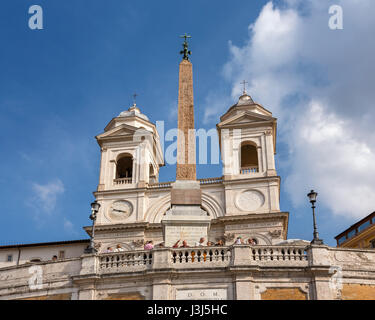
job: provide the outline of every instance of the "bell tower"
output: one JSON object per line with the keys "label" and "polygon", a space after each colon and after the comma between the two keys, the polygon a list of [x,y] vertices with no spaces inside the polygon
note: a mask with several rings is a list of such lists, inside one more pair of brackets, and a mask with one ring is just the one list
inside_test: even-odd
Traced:
{"label": "bell tower", "polygon": [[118,117],[112,119],[104,130],[105,132],[97,136],[96,138],[101,148],[101,160],[100,175],[98,191],[105,191],[126,188],[142,187],[151,182],[158,182],[159,167],[163,164],[163,158],[158,133],[154,124],[150,122],[146,115],[142,114],[135,103],[128,110],[120,113]]}
{"label": "bell tower", "polygon": [[227,181],[226,194],[226,198],[234,196],[234,193],[241,193],[240,186],[246,187],[236,204],[231,206],[232,201],[227,201],[227,206],[226,211],[228,215],[238,214],[242,211],[250,213],[267,213],[280,211],[279,201],[280,191],[280,179],[277,175],[274,156],[276,152],[276,137],[277,119],[272,116],[272,113],[259,104],[254,102],[244,89],[237,103],[231,106],[225,114],[221,116],[220,121],[217,125],[223,165],[223,173],[224,181]]}
{"label": "bell tower", "polygon": [[96,136],[101,152],[101,157],[99,183],[97,190],[95,194],[97,201],[102,205],[98,215],[97,224],[129,223],[144,220],[144,213],[147,201],[145,190],[149,184],[158,182],[159,172],[159,168],[164,165],[164,161],[158,133],[155,125],[143,114],[135,103],[127,110],[122,112],[116,117],[111,120],[105,128],[103,133]]}

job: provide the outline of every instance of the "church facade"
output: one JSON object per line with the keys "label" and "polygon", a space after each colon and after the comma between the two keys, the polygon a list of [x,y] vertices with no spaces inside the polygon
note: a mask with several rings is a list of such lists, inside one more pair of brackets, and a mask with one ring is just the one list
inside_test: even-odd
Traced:
{"label": "church facade", "polygon": [[[100,207],[95,217],[94,234],[91,227],[84,227],[93,240],[94,253],[84,249],[90,244],[88,240],[0,247],[0,299],[190,299],[206,299],[221,300],[234,299],[257,300],[289,299],[302,300],[331,299],[375,299],[375,250],[336,248],[287,239],[289,213],[280,210],[280,180],[275,165],[277,119],[265,108],[252,100],[245,90],[236,103],[220,117],[217,126],[224,175],[218,178],[196,179],[195,160],[195,136],[189,134],[194,127],[192,68],[185,46],[183,59],[180,64],[178,109],[178,148],[176,182],[159,182],[159,168],[165,164],[158,129],[135,104],[111,120],[102,133],[96,137],[101,153],[99,183],[94,195]],[[144,244],[153,241],[154,249],[144,250]],[[197,244],[203,236],[203,245]],[[188,244],[182,247],[183,239]]]}

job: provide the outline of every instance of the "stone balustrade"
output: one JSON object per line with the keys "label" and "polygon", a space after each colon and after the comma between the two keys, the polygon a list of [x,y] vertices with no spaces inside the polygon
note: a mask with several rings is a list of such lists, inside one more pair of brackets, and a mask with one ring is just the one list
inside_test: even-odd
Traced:
{"label": "stone balustrade", "polygon": [[113,180],[113,184],[116,185],[130,184],[132,183],[132,179],[131,177],[129,178],[121,178],[115,179]]}
{"label": "stone balustrade", "polygon": [[199,247],[195,248],[178,248],[171,250],[170,258],[172,267],[192,267],[199,266],[203,267],[220,265],[218,266],[228,266],[231,261],[231,248],[227,247]]}
{"label": "stone balustrade", "polygon": [[[256,265],[263,266],[289,266],[293,265],[299,267],[308,265],[308,256],[304,246],[263,246],[238,245],[234,246],[202,247],[178,248],[164,248],[152,250],[128,251],[112,253],[106,253],[98,255],[99,261],[99,268],[100,272],[131,272],[138,270],[154,269],[155,261],[163,261],[157,268],[193,268],[224,267],[235,266],[238,264],[252,266]],[[241,261],[239,264],[237,260],[231,258],[241,256]],[[165,256],[168,258],[159,258]]]}
{"label": "stone balustrade", "polygon": [[308,265],[308,256],[305,247],[295,246],[288,247],[286,246],[254,246],[251,250],[251,260],[257,264],[264,265],[269,265],[276,264],[280,265],[291,264],[298,266],[303,265]]}
{"label": "stone balustrade", "polygon": [[109,253],[101,254],[99,258],[99,268],[101,272],[123,272],[127,270],[132,271],[135,269],[148,269],[151,267],[153,255],[152,251],[122,251],[124,252]]}
{"label": "stone balustrade", "polygon": [[152,183],[148,184],[148,188],[170,188],[172,182],[160,182],[156,183]]}
{"label": "stone balustrade", "polygon": [[220,183],[223,182],[223,178],[221,177],[216,177],[212,178],[209,178],[199,179],[199,181],[201,185],[210,184]]}
{"label": "stone balustrade", "polygon": [[248,167],[241,167],[240,170],[240,174],[245,174],[258,173],[259,171],[259,170],[258,166],[250,166]]}
{"label": "stone balustrade", "polygon": [[[223,182],[223,178],[221,177],[212,177],[214,178],[210,178],[198,179],[201,185],[212,184],[221,183]],[[154,189],[159,188],[170,188],[173,182],[159,182],[155,183],[150,183],[148,184],[148,188]]]}

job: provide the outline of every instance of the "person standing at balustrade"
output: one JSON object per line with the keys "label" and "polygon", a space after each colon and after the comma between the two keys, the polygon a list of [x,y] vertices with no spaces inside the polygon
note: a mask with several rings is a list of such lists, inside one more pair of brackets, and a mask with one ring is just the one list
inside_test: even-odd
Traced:
{"label": "person standing at balustrade", "polygon": [[148,240],[144,247],[145,250],[152,250],[154,247],[153,242],[151,239],[149,242]]}
{"label": "person standing at balustrade", "polygon": [[189,247],[186,240],[183,240],[183,242],[181,246],[179,246],[185,248]]}
{"label": "person standing at balustrade", "polygon": [[205,238],[203,237],[201,237],[199,241],[200,242],[195,242],[195,246],[205,246],[204,242],[205,244]]}

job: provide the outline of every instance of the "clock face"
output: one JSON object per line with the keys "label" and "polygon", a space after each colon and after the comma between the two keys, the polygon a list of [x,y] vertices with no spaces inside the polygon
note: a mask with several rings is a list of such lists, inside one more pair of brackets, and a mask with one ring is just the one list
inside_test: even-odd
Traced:
{"label": "clock face", "polygon": [[121,201],[117,201],[113,202],[112,206],[110,207],[109,214],[112,220],[122,220],[128,218],[131,214],[133,210],[132,204],[130,202],[123,200],[119,200]]}

